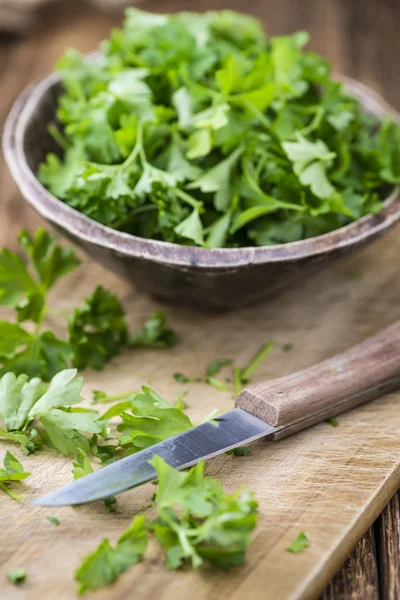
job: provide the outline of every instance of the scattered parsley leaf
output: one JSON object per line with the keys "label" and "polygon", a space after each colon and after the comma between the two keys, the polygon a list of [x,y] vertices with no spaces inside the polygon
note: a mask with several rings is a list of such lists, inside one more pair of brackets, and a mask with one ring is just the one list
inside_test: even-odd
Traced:
{"label": "scattered parsley leaf", "polygon": [[293,344],[291,343],[285,343],[282,347],[283,352],[290,352],[293,348]]}
{"label": "scattered parsley leaf", "polygon": [[105,363],[118,354],[121,348],[127,341],[127,327],[123,309],[117,297],[99,285],[91,296],[85,300],[83,305],[75,310],[68,322],[69,336],[69,341],[74,351],[74,366],[80,369],[90,366],[95,369],[100,370],[104,368]]}
{"label": "scattered parsley leaf", "polygon": [[26,579],[26,574],[24,570],[25,569],[13,569],[7,573],[7,577],[10,582],[16,585],[19,585],[23,583]]}
{"label": "scattered parsley leaf", "polygon": [[50,516],[46,516],[46,519],[55,526],[59,526],[60,522],[56,517]]}
{"label": "scattered parsley leaf", "polygon": [[147,533],[145,516],[138,516],[133,521],[131,526],[122,534],[114,548],[112,547],[108,539],[104,539],[95,551],[86,557],[75,574],[75,578],[78,585],[78,595],[82,595],[91,590],[95,590],[114,581],[127,569],[131,566],[142,560],[144,554],[147,546]]}
{"label": "scattered parsley leaf", "polygon": [[129,345],[136,347],[164,348],[173,346],[176,341],[176,335],[174,331],[167,327],[167,320],[165,314],[160,310],[156,310],[150,319],[144,324],[142,328],[132,335],[129,340]]}
{"label": "scattered parsley leaf", "polygon": [[197,382],[201,381],[201,377],[190,377],[186,376],[181,373],[174,373],[173,378],[174,376],[175,381],[182,384],[193,382]]}
{"label": "scattered parsley leaf", "polygon": [[22,464],[18,460],[11,452],[7,451],[3,461],[3,468],[0,468],[0,488],[9,495],[12,499],[21,501],[22,497],[15,494],[10,490],[7,484],[11,483],[15,481],[21,481],[27,478],[31,474],[24,471]]}
{"label": "scattered parsley leaf", "polygon": [[120,416],[123,422],[116,428],[123,434],[119,442],[131,453],[141,450],[192,428],[192,423],[182,410],[164,400],[153,391],[143,385],[142,394],[134,394],[126,401],[112,406],[102,417],[106,420],[114,416]]}
{"label": "scattered parsley leaf", "polygon": [[200,462],[196,466],[185,472],[180,472],[172,468],[155,454],[151,462],[158,475],[158,486],[155,499],[157,518],[150,523],[150,527],[166,553],[168,567],[176,569],[188,560],[196,568],[206,561],[219,568],[226,569],[243,564],[247,546],[251,540],[250,535],[256,525],[258,506],[251,493],[238,490],[230,495],[225,493],[219,480],[204,477],[204,463]]}
{"label": "scattered parsley leaf", "polygon": [[29,379],[27,375],[21,375],[17,377],[12,373],[6,373],[0,380],[0,418],[4,421],[5,427],[0,429],[0,436],[20,444],[25,453],[32,452],[43,444],[47,444],[65,455],[77,455],[80,448],[88,452],[90,448],[89,438],[85,434],[91,435],[96,434],[106,437],[108,433],[107,423],[95,410],[73,407],[82,401],[81,393],[83,378],[76,378],[77,371],[73,369],[61,371],[53,378],[48,386],[37,378]]}
{"label": "scattered parsley leaf", "polygon": [[270,341],[261,346],[261,347],[250,361],[247,366],[242,369],[241,376],[242,381],[245,382],[249,381],[251,376],[256,369],[260,366],[274,346],[274,342]]}
{"label": "scattered parsley leaf", "polygon": [[111,513],[116,511],[117,510],[116,507],[117,501],[115,497],[116,496],[110,496],[104,500],[105,507],[107,512]]}
{"label": "scattered parsley leaf", "polygon": [[231,359],[218,359],[208,364],[206,368],[206,373],[207,377],[213,377],[214,375],[218,374],[220,370],[233,364],[233,360]]}
{"label": "scattered parsley leaf", "polygon": [[331,417],[325,420],[327,421],[324,421],[334,427],[338,427],[340,425],[339,420],[335,417]]}
{"label": "scattered parsley leaf", "polygon": [[309,547],[309,541],[305,533],[304,532],[300,532],[299,534],[292,544],[285,549],[290,552],[296,554],[300,552],[306,548]]}
{"label": "scattered parsley leaf", "polygon": [[224,382],[214,377],[208,377],[207,379],[207,383],[215,387],[217,390],[222,391],[229,391],[229,389],[228,385]]}
{"label": "scattered parsley leaf", "polygon": [[251,447],[247,446],[242,446],[244,447],[240,447],[233,449],[233,455],[242,457],[247,456],[251,453]]}

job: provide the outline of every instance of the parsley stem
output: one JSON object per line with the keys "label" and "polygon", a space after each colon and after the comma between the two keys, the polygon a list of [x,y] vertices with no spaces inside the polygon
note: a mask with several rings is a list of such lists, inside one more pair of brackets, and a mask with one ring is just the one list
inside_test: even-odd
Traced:
{"label": "parsley stem", "polygon": [[242,370],[241,375],[241,379],[245,382],[250,379],[250,378],[253,373],[262,362],[274,346],[274,344],[271,340],[261,347],[251,360],[247,366]]}
{"label": "parsley stem", "polygon": [[197,200],[179,188],[174,189],[176,195],[182,200],[191,206],[195,209],[199,210],[203,208],[203,204],[202,202]]}
{"label": "parsley stem", "polygon": [[235,368],[234,366],[234,385],[235,395],[239,395],[242,390],[243,386],[242,375],[242,371],[241,367],[236,366]]}

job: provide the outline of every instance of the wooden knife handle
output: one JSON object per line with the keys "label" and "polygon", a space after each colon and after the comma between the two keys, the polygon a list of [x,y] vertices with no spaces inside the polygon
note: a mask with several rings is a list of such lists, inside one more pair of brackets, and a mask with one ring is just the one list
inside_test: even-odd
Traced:
{"label": "wooden knife handle", "polygon": [[242,391],[236,401],[236,406],[242,408],[274,426],[282,426],[279,432],[274,435],[273,439],[279,439],[379,396],[400,387],[400,321],[397,321],[374,336],[340,354],[302,371],[283,377],[249,386]]}

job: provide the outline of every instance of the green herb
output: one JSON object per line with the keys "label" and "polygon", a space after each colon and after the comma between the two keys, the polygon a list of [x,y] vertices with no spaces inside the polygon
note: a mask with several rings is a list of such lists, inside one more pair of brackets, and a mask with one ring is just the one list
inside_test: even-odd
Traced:
{"label": "green herb", "polygon": [[26,574],[24,570],[25,569],[13,569],[7,573],[7,577],[10,582],[16,585],[20,585],[22,583],[26,580]]}
{"label": "green herb", "polygon": [[118,354],[122,346],[126,345],[128,337],[128,332],[123,309],[117,297],[99,285],[90,297],[86,299],[82,307],[75,309],[68,322],[69,338],[74,351],[74,366],[80,369],[90,367],[99,370],[103,369],[106,362]]}
{"label": "green herb", "polygon": [[119,439],[121,445],[125,447],[131,453],[141,450],[192,428],[192,423],[182,410],[164,400],[153,391],[143,385],[142,394],[134,394],[128,400],[118,403],[110,408],[103,416],[105,420],[119,415],[123,423],[118,425],[117,429],[122,434]]}
{"label": "green herb", "polygon": [[116,507],[117,501],[115,497],[116,496],[110,496],[104,500],[105,507],[107,512],[111,513],[116,511]]}
{"label": "green herb", "polygon": [[283,353],[284,352],[290,352],[293,348],[293,344],[289,343],[287,343],[282,346]]}
{"label": "green herb", "polygon": [[338,427],[340,424],[337,418],[335,417],[331,417],[325,420],[327,421],[324,421],[334,427]]}
{"label": "green herb", "polygon": [[93,397],[92,404],[107,403],[118,401],[125,399],[138,392],[125,392],[118,394],[108,395],[103,391],[97,390],[93,390]]}
{"label": "green herb", "polygon": [[72,469],[73,479],[75,480],[79,479],[93,472],[93,468],[91,464],[90,460],[86,452],[81,449],[78,449],[77,457],[75,461],[73,461],[73,471]]}
{"label": "green herb", "polygon": [[145,518],[144,516],[138,516],[133,521],[131,525],[122,535],[114,547],[111,546],[108,539],[104,539],[95,551],[86,557],[75,574],[75,578],[78,585],[78,594],[82,595],[91,590],[95,590],[106,584],[111,583],[117,579],[126,569],[138,562],[141,561],[147,546],[147,532]]}
{"label": "green herb", "polygon": [[129,8],[123,29],[113,31],[102,47],[102,56],[97,61],[87,60],[72,49],[57,63],[64,90],[58,98],[57,125],[49,128],[63,154],[51,153],[39,167],[38,178],[53,194],[91,218],[110,227],[147,238],[188,245],[198,245],[210,248],[260,246],[291,242],[324,234],[381,209],[388,187],[400,184],[400,126],[389,119],[381,123],[363,110],[358,100],[346,93],[342,84],[331,78],[329,61],[316,54],[302,50],[309,38],[305,32],[267,39],[260,22],[252,17],[230,11],[160,15]]}
{"label": "green herb", "polygon": [[226,569],[243,564],[247,546],[250,542],[250,535],[257,522],[257,504],[251,493],[238,490],[230,495],[224,492],[220,481],[209,477],[204,477],[204,463],[201,462],[187,472],[180,472],[172,468],[155,454],[151,462],[158,475],[158,487],[155,499],[157,518],[150,523],[150,527],[165,551],[169,568],[177,568],[189,560],[194,568],[198,567],[206,560],[216,567]]}
{"label": "green herb", "polygon": [[134,347],[164,348],[173,346],[176,342],[176,335],[174,331],[167,327],[167,320],[165,314],[160,310],[156,310],[150,319],[145,323],[141,329],[132,335],[129,341],[129,344]]}
{"label": "green herb", "polygon": [[[19,244],[28,262],[27,267],[18,255],[6,249],[0,251],[0,305],[13,307],[16,311],[17,323],[0,322],[0,361],[3,366],[1,373],[12,371],[17,374],[26,373],[31,377],[38,376],[48,380],[68,365],[73,356],[73,350],[69,343],[57,338],[51,331],[41,331],[43,322],[48,310],[47,297],[49,291],[59,278],[77,267],[79,263],[72,250],[64,248],[56,244],[55,238],[40,227],[33,238],[24,230],[19,234]],[[18,323],[30,321],[35,324],[34,334],[29,332]]]}
{"label": "green herb", "polygon": [[187,396],[188,392],[182,392],[178,398],[175,403],[175,408],[176,408],[182,411],[188,408],[188,406],[187,402],[183,399]]}
{"label": "green herb", "polygon": [[23,498],[14,494],[5,483],[11,483],[15,481],[21,481],[27,478],[31,474],[24,471],[22,464],[18,460],[11,452],[7,451],[3,461],[3,468],[0,468],[0,488],[9,495],[13,500],[20,500]]}
{"label": "green herb", "polygon": [[207,382],[208,383],[213,386],[218,390],[221,391],[229,391],[229,389],[228,385],[224,382],[214,377],[208,377]]}
{"label": "green herb", "polygon": [[261,347],[253,357],[248,364],[248,365],[243,368],[238,367],[234,367],[233,376],[234,374],[234,386],[235,394],[238,395],[242,390],[245,385],[249,380],[254,371],[260,366],[274,346],[274,342],[270,341],[261,346]]}
{"label": "green herb", "polygon": [[220,372],[220,370],[233,364],[233,360],[231,359],[217,359],[207,365],[206,372],[207,378],[208,378],[212,377]]}
{"label": "green herb", "polygon": [[244,447],[239,447],[234,449],[233,451],[233,455],[236,456],[242,457],[247,456],[251,453],[251,447],[247,446],[242,446]]}
{"label": "green herb", "polygon": [[291,545],[286,548],[289,552],[296,554],[300,552],[306,548],[309,547],[309,541],[305,533],[304,532],[300,532],[296,539],[295,539]]}
{"label": "green herb", "polygon": [[241,374],[241,378],[243,382],[249,382],[250,378],[253,373],[262,363],[270,352],[274,346],[274,343],[270,341],[263,345],[261,347],[258,351],[250,361],[247,366],[243,368]]}
{"label": "green herb", "polygon": [[184,375],[181,373],[174,373],[173,377],[178,383],[182,383],[183,384],[193,382],[197,382],[201,381],[201,378],[199,377],[188,377]]}
{"label": "green herb", "polygon": [[7,373],[0,379],[0,417],[4,422],[5,428],[0,428],[0,436],[20,444],[22,451],[26,454],[34,451],[43,444],[53,447],[66,456],[71,455],[76,456],[80,449],[86,452],[90,451],[90,442],[86,434],[92,435],[96,434],[106,437],[108,433],[107,422],[99,416],[97,411],[73,406],[84,400],[80,395],[83,382],[83,378],[76,378],[76,369],[71,369],[62,371],[55,375],[48,386],[37,378],[29,379],[27,375],[22,374],[17,377],[12,373]]}
{"label": "green herb", "polygon": [[46,516],[46,519],[55,526],[59,526],[60,522],[56,517],[50,516]]}

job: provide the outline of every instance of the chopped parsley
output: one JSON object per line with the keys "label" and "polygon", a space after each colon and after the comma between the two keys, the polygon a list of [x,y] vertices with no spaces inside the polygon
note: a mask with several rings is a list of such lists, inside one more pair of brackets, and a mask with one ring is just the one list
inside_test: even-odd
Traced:
{"label": "chopped parsley", "polygon": [[297,537],[293,542],[293,543],[285,549],[290,552],[296,554],[300,552],[306,548],[309,547],[309,541],[305,533],[304,532],[300,532]]}
{"label": "chopped parsley", "polygon": [[[380,210],[388,188],[400,183],[400,126],[389,117],[382,122],[365,112],[357,99],[348,94],[341,83],[332,78],[329,61],[315,53],[303,50],[310,36],[304,32],[268,38],[257,18],[227,10],[199,13],[153,14],[129,7],[123,28],[112,31],[110,38],[102,44],[102,55],[95,61],[81,56],[77,51],[69,50],[56,65],[64,87],[58,98],[57,125],[49,128],[62,152],[50,153],[38,169],[39,180],[55,195],[90,218],[110,227],[146,238],[209,248],[261,246],[291,242],[324,234]],[[30,309],[36,304],[31,296]]]}
{"label": "chopped parsley", "polygon": [[12,583],[16,585],[19,585],[23,583],[26,579],[26,574],[24,570],[25,569],[18,568],[20,569],[14,569],[8,572],[7,575],[8,580]]}

